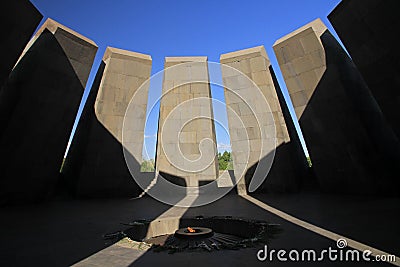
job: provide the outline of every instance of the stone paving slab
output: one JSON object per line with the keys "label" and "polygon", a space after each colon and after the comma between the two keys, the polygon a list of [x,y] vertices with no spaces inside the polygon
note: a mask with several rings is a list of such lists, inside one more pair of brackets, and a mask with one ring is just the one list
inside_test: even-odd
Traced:
{"label": "stone paving slab", "polygon": [[[263,245],[248,249],[207,252],[193,252],[169,254],[165,252],[156,253],[150,250],[146,252],[129,247],[129,242],[114,243],[103,239],[103,235],[125,229],[121,223],[139,219],[155,219],[162,214],[167,214],[170,207],[147,197],[135,200],[107,200],[61,201],[39,205],[3,207],[0,211],[4,219],[0,221],[0,235],[4,241],[0,248],[0,266],[70,266],[78,263],[82,266],[154,266],[158,265],[177,266],[300,266],[391,266],[372,262],[366,264],[362,262],[309,262],[300,264],[295,262],[260,262],[256,255]],[[295,208],[290,214],[300,216],[293,211],[309,208],[314,217],[320,217],[319,221],[312,220],[311,216],[304,213],[300,218],[313,223],[318,222],[317,226],[324,227],[332,220],[347,234],[357,233],[359,243],[374,238],[382,243],[385,236],[396,234],[392,227],[382,228],[379,232],[375,225],[363,224],[351,218],[342,218],[344,213],[333,214],[331,210],[340,206],[343,210],[358,208],[357,216],[367,213],[377,217],[393,219],[386,210],[379,208],[386,203],[393,214],[399,209],[392,206],[394,199],[376,199],[379,206],[370,205],[371,202],[356,201],[344,196],[321,196],[319,200],[321,207],[317,209],[306,201],[300,201],[304,196],[299,196],[299,201],[292,201],[295,195],[282,195],[280,199],[276,199],[275,204],[286,206],[286,213],[290,205]],[[187,217],[199,215],[210,216],[230,216],[260,219],[273,223],[280,224],[283,230],[282,234],[267,244],[270,249],[325,249],[330,246],[336,249],[336,242],[285,220],[270,212],[237,195],[229,195],[209,205],[188,210],[181,215]],[[382,219],[383,226],[392,224]],[[350,220],[356,223],[345,223]],[[365,205],[369,205],[370,209],[366,209]],[[347,202],[348,206],[342,204]],[[298,206],[299,202],[304,204]]]}

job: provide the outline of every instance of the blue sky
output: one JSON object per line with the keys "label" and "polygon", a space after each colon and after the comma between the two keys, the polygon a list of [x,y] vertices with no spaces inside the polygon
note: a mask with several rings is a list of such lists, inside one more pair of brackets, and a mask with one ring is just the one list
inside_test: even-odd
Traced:
{"label": "blue sky", "polygon": [[[276,40],[309,22],[319,17],[337,38],[336,34],[326,17],[341,0],[287,0],[233,1],[201,0],[143,1],[121,0],[110,1],[98,0],[71,0],[65,1],[43,0],[30,0],[44,15],[42,23],[49,17],[91,39],[98,45],[99,49],[94,62],[78,114],[79,116],[106,47],[110,46],[151,55],[153,60],[152,73],[157,73],[163,69],[164,57],[169,56],[207,56],[209,61],[218,62],[220,54],[264,44],[281,88],[288,103],[293,117],[295,117],[288,94],[273,51],[272,46]],[[146,147],[150,157],[154,156],[155,139],[158,111],[150,114],[149,118],[150,122],[145,130]],[[216,126],[217,138],[221,151],[225,150],[229,144],[229,137],[220,126]],[[223,101],[223,89],[212,85],[212,97]],[[215,118],[226,122],[226,116],[224,111],[214,110]],[[149,98],[157,98],[161,92],[160,88],[152,90],[149,94]]]}

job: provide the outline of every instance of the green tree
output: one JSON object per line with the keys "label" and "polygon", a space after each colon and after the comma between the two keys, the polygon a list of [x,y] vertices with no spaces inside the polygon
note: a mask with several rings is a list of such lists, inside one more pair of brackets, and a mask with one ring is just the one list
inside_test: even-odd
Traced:
{"label": "green tree", "polygon": [[309,156],[305,157],[307,158],[307,162],[309,167],[312,167],[312,162],[310,157]]}
{"label": "green tree", "polygon": [[218,153],[218,156],[219,170],[231,170],[233,169],[233,165],[231,156],[231,152],[226,151],[222,153],[224,154]]}
{"label": "green tree", "polygon": [[155,167],[154,159],[149,159],[151,160],[145,160],[142,162],[140,171],[143,172],[153,172],[155,169],[154,165]]}

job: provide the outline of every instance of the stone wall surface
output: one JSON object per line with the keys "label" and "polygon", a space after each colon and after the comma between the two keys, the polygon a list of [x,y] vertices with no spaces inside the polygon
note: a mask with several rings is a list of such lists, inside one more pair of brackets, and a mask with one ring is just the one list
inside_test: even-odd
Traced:
{"label": "stone wall surface", "polygon": [[[60,174],[60,169],[68,140],[98,47],[92,40],[51,19],[47,21],[32,35],[43,16],[28,0],[2,1],[0,21],[4,29],[0,46],[4,52],[0,72],[0,204],[39,201],[61,193],[71,193],[76,196],[95,197],[141,196],[153,188],[160,176],[167,178],[160,183],[181,185],[185,195],[189,192],[222,192],[237,182],[238,193],[257,192],[294,192],[313,184],[314,177],[322,191],[331,193],[398,194],[400,163],[400,59],[397,50],[397,30],[400,26],[396,12],[399,1],[357,0],[343,0],[328,16],[350,55],[346,52],[319,18],[277,40],[273,48],[312,160],[312,168],[307,168],[307,162],[286,102],[264,47],[260,46],[222,54],[220,60],[234,168],[234,173],[219,174],[216,136],[209,76],[215,74],[205,57],[165,57],[157,136],[155,172],[140,173],[152,62],[150,55],[107,47],[88,96],[66,159]],[[199,186],[206,184],[214,190],[198,190]]]}
{"label": "stone wall surface", "polygon": [[36,28],[39,24],[43,16],[29,0],[13,0],[11,1],[1,1],[0,6],[1,13],[0,20],[0,24],[2,27],[2,39],[0,43],[0,48],[3,52],[0,67],[0,88],[4,83],[21,54],[24,48],[30,39]]}
{"label": "stone wall surface", "polygon": [[316,175],[322,190],[332,192],[371,193],[391,190],[391,185],[396,183],[393,175],[396,168],[393,163],[398,156],[396,152],[391,159],[384,159],[386,152],[390,150],[390,129],[386,124],[378,107],[368,88],[354,64],[343,49],[321,21],[317,19],[275,42],[274,49],[308,148]]}
{"label": "stone wall surface", "polygon": [[171,180],[180,185],[190,187],[196,187],[204,181],[212,181],[218,178],[218,167],[216,141],[210,87],[208,74],[207,57],[166,57],[162,91],[163,95],[160,102],[160,112],[157,144],[156,171],[166,178]]}
{"label": "stone wall surface", "polygon": [[400,140],[400,112],[398,111],[400,104],[400,56],[397,45],[398,41],[397,32],[400,27],[400,23],[398,19],[398,6],[399,2],[395,0],[382,1],[376,0],[365,1],[359,0],[344,0],[327,16],[363,77],[391,127]]}
{"label": "stone wall surface", "polygon": [[[260,46],[220,55],[220,63],[233,68],[238,71],[222,66],[222,76],[225,87],[224,91],[226,100],[233,159],[235,170],[235,176],[240,179],[240,165],[248,163],[245,176],[247,187],[251,179],[257,164],[265,164],[265,158],[274,157],[272,166],[265,181],[258,191],[277,192],[297,191],[305,168],[305,158],[297,135],[285,102],[278,86],[273,77],[272,68],[264,47]],[[276,150],[272,149],[262,151],[262,146],[268,146],[270,142],[275,143]],[[244,157],[243,146],[247,146],[249,150],[248,159]],[[240,82],[246,78],[255,83],[247,82]],[[238,118],[243,124],[237,123]],[[289,120],[288,125],[285,121]]]}
{"label": "stone wall surface", "polygon": [[0,186],[2,201],[31,201],[45,198],[53,193],[59,176],[59,172],[68,140],[97,49],[96,43],[52,20],[48,19],[32,39],[8,79],[0,94],[0,163],[1,175]]}
{"label": "stone wall surface", "polygon": [[[141,85],[150,77],[152,61],[149,55],[108,47],[105,52],[79,122],[65,165],[63,172],[66,183],[72,192],[77,195],[94,197],[137,196],[141,191],[132,176],[126,162],[130,164],[133,175],[140,175],[140,165],[142,161],[142,153],[147,104],[148,87]],[[123,132],[123,125],[126,112],[129,120],[134,120],[128,131]],[[124,149],[129,149],[126,154],[128,158],[124,158]],[[132,107],[127,114],[128,105]],[[128,144],[125,148],[123,144]]]}

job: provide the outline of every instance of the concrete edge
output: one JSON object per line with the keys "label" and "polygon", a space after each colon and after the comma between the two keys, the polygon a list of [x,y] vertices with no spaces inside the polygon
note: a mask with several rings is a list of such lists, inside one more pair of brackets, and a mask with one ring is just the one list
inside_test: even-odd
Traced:
{"label": "concrete edge", "polygon": [[231,59],[239,57],[253,57],[259,55],[260,55],[269,60],[269,59],[264,46],[262,45],[258,46],[245,49],[235,51],[223,54],[220,55],[220,61],[226,61],[229,59]]}
{"label": "concrete edge", "polygon": [[105,51],[103,58],[103,61],[105,61],[109,58],[114,54],[116,54],[129,57],[137,58],[148,61],[152,61],[152,59],[150,55],[140,53],[132,51],[125,50],[108,46]]}
{"label": "concrete edge", "polygon": [[46,29],[48,29],[51,33],[55,34],[56,30],[59,28],[75,36],[92,45],[93,46],[98,47],[96,43],[90,39],[80,34],[65,26],[50,18],[48,18],[40,28],[35,35],[39,35]]}
{"label": "concrete edge", "polygon": [[171,63],[172,62],[177,62],[175,63],[184,62],[206,62],[208,61],[208,57],[206,56],[184,56],[180,57],[165,57],[165,62]]}
{"label": "concrete edge", "polygon": [[314,20],[286,35],[280,38],[276,41],[274,42],[273,47],[276,46],[281,43],[284,42],[294,36],[310,28],[312,28],[314,32],[318,33],[319,37],[327,28],[325,24],[324,24],[320,18],[318,18]]}

